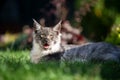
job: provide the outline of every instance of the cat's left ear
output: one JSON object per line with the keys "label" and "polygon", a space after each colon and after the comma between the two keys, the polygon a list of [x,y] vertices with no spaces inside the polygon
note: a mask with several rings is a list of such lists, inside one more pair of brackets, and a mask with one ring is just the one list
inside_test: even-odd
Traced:
{"label": "cat's left ear", "polygon": [[34,18],[33,21],[34,22],[33,25],[35,29],[36,30],[40,30],[42,27]]}
{"label": "cat's left ear", "polygon": [[58,24],[52,29],[55,31],[60,32],[61,30],[61,26],[62,20],[60,20]]}

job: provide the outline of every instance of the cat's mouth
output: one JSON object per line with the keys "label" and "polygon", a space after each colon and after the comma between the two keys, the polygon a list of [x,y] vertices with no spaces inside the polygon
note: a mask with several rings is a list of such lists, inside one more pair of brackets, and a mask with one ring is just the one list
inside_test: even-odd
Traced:
{"label": "cat's mouth", "polygon": [[50,45],[46,43],[46,44],[43,45],[44,49],[48,49]]}

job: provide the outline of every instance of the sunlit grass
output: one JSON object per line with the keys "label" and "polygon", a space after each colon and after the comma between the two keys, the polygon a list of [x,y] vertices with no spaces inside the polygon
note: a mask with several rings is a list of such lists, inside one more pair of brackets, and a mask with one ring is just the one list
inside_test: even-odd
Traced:
{"label": "sunlit grass", "polygon": [[[120,74],[120,65],[113,64],[108,64],[104,66],[104,65],[96,63],[97,64],[89,63],[61,63],[63,64],[56,62],[45,62],[37,64],[34,64],[30,62],[29,51],[11,51],[7,50],[9,51],[0,51],[0,80],[98,80],[107,79],[107,80],[115,78],[119,78]],[[114,76],[112,75],[117,74]]]}

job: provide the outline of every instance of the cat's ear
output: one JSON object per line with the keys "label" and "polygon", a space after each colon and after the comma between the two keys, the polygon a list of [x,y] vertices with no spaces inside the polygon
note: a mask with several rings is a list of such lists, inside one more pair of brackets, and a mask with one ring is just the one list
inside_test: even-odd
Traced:
{"label": "cat's ear", "polygon": [[35,29],[36,30],[40,30],[42,27],[34,18],[33,21],[34,22],[33,25]]}
{"label": "cat's ear", "polygon": [[60,20],[58,24],[52,29],[55,31],[56,31],[60,32],[61,30],[61,26],[62,20]]}

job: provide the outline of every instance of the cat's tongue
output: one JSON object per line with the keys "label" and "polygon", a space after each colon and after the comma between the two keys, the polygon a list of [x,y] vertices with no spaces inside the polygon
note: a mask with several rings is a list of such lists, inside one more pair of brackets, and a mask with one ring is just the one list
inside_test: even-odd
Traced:
{"label": "cat's tongue", "polygon": [[46,49],[49,48],[49,44],[44,44],[44,48]]}

